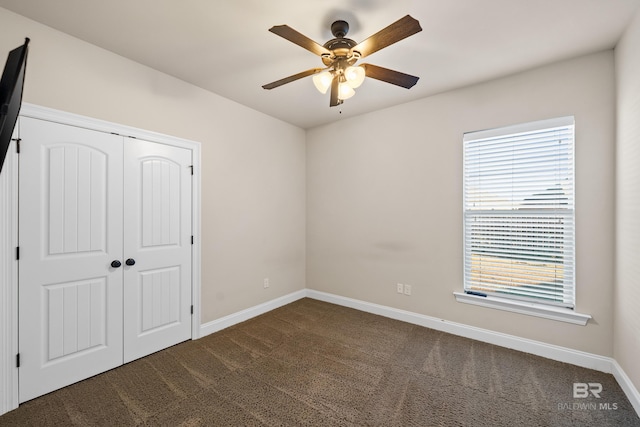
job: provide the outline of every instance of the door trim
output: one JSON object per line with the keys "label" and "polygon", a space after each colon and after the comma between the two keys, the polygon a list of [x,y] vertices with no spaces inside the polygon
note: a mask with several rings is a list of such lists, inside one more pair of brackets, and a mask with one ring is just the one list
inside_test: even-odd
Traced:
{"label": "door trim", "polygon": [[[3,272],[0,276],[0,309],[2,324],[0,328],[0,394],[0,415],[18,407],[18,371],[15,358],[18,351],[18,303],[17,296],[18,288],[17,265],[14,252],[18,242],[17,232],[19,215],[17,210],[18,202],[18,156],[9,152],[3,168],[3,176],[0,182],[0,211],[0,234],[9,233],[13,238],[0,241],[0,263]],[[62,111],[23,102],[19,116],[33,118],[110,133],[188,149],[192,151],[193,170],[192,193],[192,233],[194,240],[192,247],[192,297],[193,311],[191,329],[192,339],[200,338],[201,286],[201,144],[197,142]]]}
{"label": "door trim", "polygon": [[16,366],[16,357],[18,350],[18,263],[16,257],[16,248],[18,244],[18,156],[16,152],[16,144],[13,140],[9,147],[0,178],[0,415],[18,407],[18,370]]}

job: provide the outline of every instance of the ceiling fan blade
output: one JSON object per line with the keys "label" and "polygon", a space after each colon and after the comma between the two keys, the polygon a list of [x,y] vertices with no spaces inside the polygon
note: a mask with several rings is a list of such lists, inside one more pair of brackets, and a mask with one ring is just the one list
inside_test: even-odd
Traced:
{"label": "ceiling fan blade", "polygon": [[407,74],[371,64],[363,64],[361,65],[365,70],[366,76],[375,79],[389,83],[409,89],[415,85],[419,79],[418,77]]}
{"label": "ceiling fan blade", "polygon": [[281,25],[277,26],[273,26],[269,31],[286,39],[306,49],[319,56],[323,54],[330,54],[331,52],[326,48],[290,27],[286,25]]}
{"label": "ceiling fan blade", "polygon": [[332,79],[331,90],[330,107],[336,106],[341,104],[343,102],[338,98],[339,94],[339,79],[335,76],[333,80]]}
{"label": "ceiling fan blade", "polygon": [[352,51],[356,51],[360,53],[362,58],[421,31],[422,31],[419,21],[408,15],[391,24],[352,48]]}
{"label": "ceiling fan blade", "polygon": [[280,86],[294,81],[308,76],[314,74],[323,70],[322,68],[313,68],[282,79],[273,82],[262,86],[265,89],[272,89]]}

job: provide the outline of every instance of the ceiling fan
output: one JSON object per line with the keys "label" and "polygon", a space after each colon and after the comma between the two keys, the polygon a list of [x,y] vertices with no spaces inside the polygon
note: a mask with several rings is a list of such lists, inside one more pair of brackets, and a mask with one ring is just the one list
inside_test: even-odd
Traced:
{"label": "ceiling fan", "polygon": [[331,26],[331,31],[335,38],[330,40],[323,45],[317,43],[287,25],[274,26],[268,30],[300,46],[321,57],[325,68],[313,68],[261,86],[265,89],[272,89],[305,77],[312,75],[315,86],[322,93],[326,93],[330,87],[330,106],[337,106],[355,94],[354,89],[361,85],[365,76],[409,89],[417,83],[418,77],[370,64],[354,65],[358,60],[412,35],[422,31],[419,22],[409,15],[407,15],[359,43],[345,37],[349,29],[348,23],[341,20],[335,21]]}

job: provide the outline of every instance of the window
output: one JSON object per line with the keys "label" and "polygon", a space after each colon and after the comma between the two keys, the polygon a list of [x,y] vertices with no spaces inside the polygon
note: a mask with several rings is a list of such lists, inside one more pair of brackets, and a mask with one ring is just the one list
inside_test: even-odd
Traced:
{"label": "window", "polygon": [[572,308],[575,301],[574,121],[573,116],[464,134],[464,289],[467,294],[498,297]]}

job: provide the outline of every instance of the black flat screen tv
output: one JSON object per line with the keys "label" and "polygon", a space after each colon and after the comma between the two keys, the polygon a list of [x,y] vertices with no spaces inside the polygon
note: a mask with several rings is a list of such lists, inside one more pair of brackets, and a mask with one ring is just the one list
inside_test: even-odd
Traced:
{"label": "black flat screen tv", "polygon": [[11,51],[8,56],[0,82],[0,173],[2,170],[8,148],[10,144],[14,129],[21,106],[29,39],[27,37],[23,45]]}

